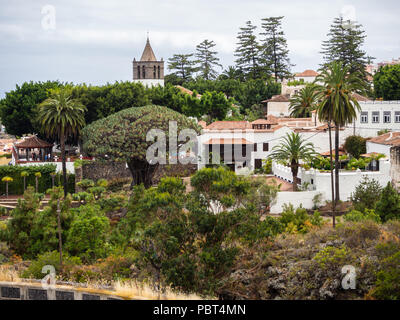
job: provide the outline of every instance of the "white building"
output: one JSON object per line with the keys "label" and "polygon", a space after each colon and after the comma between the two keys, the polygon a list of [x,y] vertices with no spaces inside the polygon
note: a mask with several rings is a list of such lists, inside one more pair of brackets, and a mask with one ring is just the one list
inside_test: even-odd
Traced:
{"label": "white building", "polygon": [[308,69],[310,70],[305,70],[304,72],[295,74],[294,79],[297,81],[303,81],[306,83],[310,83],[314,82],[316,78],[319,74],[318,72]]}

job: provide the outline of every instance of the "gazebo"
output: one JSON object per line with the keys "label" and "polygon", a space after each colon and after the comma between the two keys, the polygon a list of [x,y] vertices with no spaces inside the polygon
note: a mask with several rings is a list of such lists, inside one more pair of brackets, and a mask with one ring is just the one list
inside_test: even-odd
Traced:
{"label": "gazebo", "polygon": [[[30,137],[26,138],[22,141],[14,144],[14,150],[16,153],[16,160],[19,161],[41,161],[39,162],[45,161],[45,156],[50,154],[48,161],[52,158],[51,156],[52,152],[53,144],[52,144],[40,139],[35,135]],[[24,152],[21,150],[25,150]]]}

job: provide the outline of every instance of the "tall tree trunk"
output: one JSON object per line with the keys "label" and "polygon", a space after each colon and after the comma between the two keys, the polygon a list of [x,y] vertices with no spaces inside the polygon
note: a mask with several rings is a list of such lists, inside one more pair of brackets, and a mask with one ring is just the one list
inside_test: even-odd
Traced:
{"label": "tall tree trunk", "polygon": [[293,191],[298,191],[298,185],[297,187],[298,181],[298,176],[297,178],[298,172],[298,168],[299,166],[297,162],[293,160],[291,164],[291,169],[293,177]]}
{"label": "tall tree trunk", "polygon": [[328,122],[329,135],[329,139],[330,157],[330,164],[331,180],[331,184],[332,208],[332,216],[333,228],[335,228],[335,224],[336,224],[335,220],[336,212],[335,198],[334,185],[333,163],[332,148],[332,142],[331,135],[332,137],[331,130],[331,122]]}
{"label": "tall tree trunk", "polygon": [[8,181],[6,181],[6,198],[8,198]]}
{"label": "tall tree trunk", "polygon": [[336,205],[338,205],[340,200],[339,187],[339,174],[340,170],[339,163],[339,125],[335,124],[335,199]]}
{"label": "tall tree trunk", "polygon": [[150,164],[145,160],[132,160],[128,162],[127,163],[128,167],[132,174],[132,186],[142,184],[147,188],[151,187],[153,183],[153,177],[157,168],[158,168],[159,164],[152,165]]}
{"label": "tall tree trunk", "polygon": [[25,176],[23,177],[24,181],[24,192],[26,189],[26,177]]}
{"label": "tall tree trunk", "polygon": [[62,266],[63,260],[62,247],[62,243],[61,226],[61,220],[60,216],[61,214],[60,203],[60,199],[58,199],[57,202],[57,218],[58,228],[59,246],[59,250],[60,266]]}
{"label": "tall tree trunk", "polygon": [[60,139],[61,149],[62,165],[63,181],[64,193],[64,197],[68,196],[67,195],[68,190],[67,189],[67,175],[66,164],[65,145],[65,139],[64,132],[62,132],[61,135]]}

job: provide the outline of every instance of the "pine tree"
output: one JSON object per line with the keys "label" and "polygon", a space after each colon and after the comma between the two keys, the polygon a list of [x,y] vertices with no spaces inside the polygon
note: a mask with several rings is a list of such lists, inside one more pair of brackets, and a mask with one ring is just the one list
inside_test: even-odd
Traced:
{"label": "pine tree", "polygon": [[273,73],[276,81],[285,77],[290,76],[290,71],[291,65],[289,57],[289,51],[287,48],[287,42],[281,25],[283,16],[278,17],[271,17],[262,19],[262,29],[265,31],[259,34],[265,37],[261,42],[262,48],[262,55],[261,59],[264,69],[268,73]]}
{"label": "pine tree", "polygon": [[365,68],[367,64],[371,62],[374,58],[368,56],[362,48],[366,37],[365,31],[362,29],[362,25],[349,20],[344,20],[342,16],[338,18],[335,18],[328,34],[328,40],[323,41],[321,54],[322,52],[324,61],[323,67],[334,61],[340,61],[345,67],[349,67],[350,74],[357,71],[361,72],[365,79],[368,74]]}
{"label": "pine tree", "polygon": [[174,54],[172,58],[168,59],[168,66],[169,70],[176,70],[173,74],[180,78],[184,81],[189,81],[192,77],[193,73],[195,73],[197,69],[195,67],[196,61],[192,60],[192,58],[194,54]]}
{"label": "pine tree", "polygon": [[222,66],[219,62],[219,58],[216,56],[218,52],[210,50],[217,45],[212,41],[206,39],[198,45],[196,47],[196,53],[195,55],[197,59],[198,66],[198,70],[200,71],[202,78],[208,80],[216,78],[218,74],[214,67],[218,66],[222,68]]}
{"label": "pine tree", "polygon": [[238,58],[234,61],[236,62],[237,69],[241,70],[247,77],[254,79],[258,78],[259,74],[259,60],[260,46],[253,31],[258,27],[252,25],[251,21],[247,21],[245,27],[241,27],[237,37],[238,41],[238,46],[235,51],[235,56]]}

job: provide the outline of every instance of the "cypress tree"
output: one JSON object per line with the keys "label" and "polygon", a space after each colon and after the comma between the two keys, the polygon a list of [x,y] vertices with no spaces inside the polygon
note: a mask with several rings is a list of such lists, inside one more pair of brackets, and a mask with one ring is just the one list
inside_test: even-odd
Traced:
{"label": "cypress tree", "polygon": [[335,18],[328,34],[328,40],[323,41],[322,48],[322,52],[324,61],[323,66],[325,66],[334,61],[340,61],[345,67],[349,67],[350,74],[357,71],[361,72],[366,81],[367,74],[366,65],[371,62],[374,58],[370,57],[362,48],[366,37],[365,31],[362,29],[362,25],[349,20],[344,20],[342,16]]}
{"label": "cypress tree", "polygon": [[206,39],[198,45],[196,47],[196,55],[198,66],[198,70],[203,78],[207,80],[214,79],[216,78],[218,74],[214,67],[218,67],[217,66],[222,68],[222,66],[219,62],[219,58],[216,56],[218,52],[210,50],[217,45],[212,41]]}
{"label": "cypress tree", "polygon": [[236,50],[235,51],[235,56],[238,58],[235,60],[237,68],[238,69],[245,74],[246,77],[254,79],[258,78],[259,74],[260,46],[257,41],[256,36],[254,32],[257,27],[252,25],[251,21],[247,21],[245,27],[241,27],[237,37],[238,41]]}
{"label": "cypress tree", "polygon": [[283,16],[271,17],[262,19],[262,28],[264,32],[259,34],[265,38],[261,41],[262,49],[262,60],[263,68],[269,73],[273,73],[276,81],[285,77],[290,76],[290,70],[291,66],[289,56],[289,51],[287,48],[287,42],[281,25]]}
{"label": "cypress tree", "polygon": [[192,58],[194,54],[174,54],[173,57],[168,59],[168,66],[169,70],[175,70],[174,75],[181,79],[185,82],[191,80],[192,76],[196,71],[195,65],[196,61],[192,60]]}

